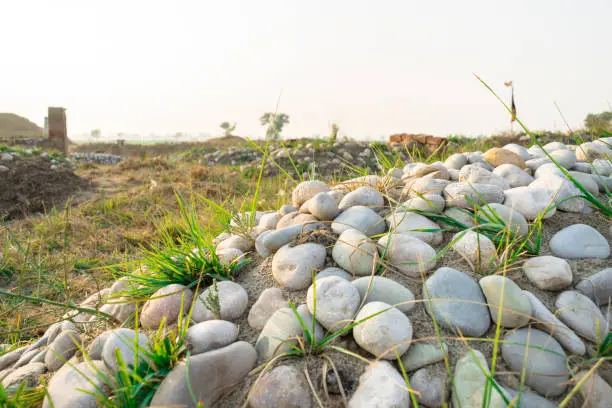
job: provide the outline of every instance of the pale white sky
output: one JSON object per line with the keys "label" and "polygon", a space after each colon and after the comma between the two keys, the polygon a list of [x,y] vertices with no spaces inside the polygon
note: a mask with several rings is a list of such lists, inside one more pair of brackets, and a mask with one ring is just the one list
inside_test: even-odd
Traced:
{"label": "pale white sky", "polygon": [[357,138],[377,138],[397,132],[421,132],[443,135],[458,133],[474,135],[508,129],[508,116],[501,105],[471,75],[478,73],[506,98],[510,96],[502,81],[512,79],[516,87],[518,114],[533,128],[563,129],[552,101],[557,101],[572,126],[579,126],[587,113],[607,110],[612,97],[612,53],[610,49],[611,0],[467,0],[463,1],[259,0],[99,0],[0,0],[0,111],[19,113],[41,124],[48,105],[67,107],[69,133],[73,135],[100,128],[105,135],[121,132],[145,134],[178,132],[220,134],[219,123],[225,120],[238,122],[237,135],[256,137],[265,134],[257,119],[264,111],[274,111],[281,90],[280,111],[290,114],[291,122],[283,133],[288,138],[328,133],[328,123],[338,121],[342,132]]}

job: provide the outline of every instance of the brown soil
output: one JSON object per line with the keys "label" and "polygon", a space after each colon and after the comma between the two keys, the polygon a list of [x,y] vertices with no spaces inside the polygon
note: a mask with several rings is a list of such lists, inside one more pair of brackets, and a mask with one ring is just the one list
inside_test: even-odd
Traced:
{"label": "brown soil", "polygon": [[[415,306],[409,314],[413,329],[413,341],[436,342],[437,338],[432,320],[426,312],[422,293],[423,280],[410,278],[393,272],[389,277],[408,287],[414,294],[417,300]],[[592,226],[611,241],[609,222],[598,213],[585,215],[568,213],[560,213],[550,219],[544,221],[541,255],[551,255],[548,243],[553,234],[566,226],[577,223],[584,223]],[[278,286],[271,273],[271,258],[255,263],[241,272],[236,280],[247,290],[249,297],[249,311],[264,289]],[[323,357],[319,356],[310,356],[306,358],[285,359],[274,363],[267,370],[282,364],[294,365],[302,372],[307,371],[317,394],[325,407],[344,407],[340,395],[325,396],[322,384]],[[336,351],[330,351],[325,353],[333,360],[341,374],[342,381],[349,398],[355,390],[366,365],[363,361]],[[506,273],[522,288],[532,292],[551,310],[555,311],[554,302],[560,292],[541,291],[523,275],[520,263],[519,264]],[[254,372],[214,406],[216,407],[230,408],[243,406],[249,391],[261,372]],[[581,259],[568,261],[574,274],[574,284],[584,277],[591,275],[610,265],[610,259]],[[468,351],[466,344],[451,331],[441,328],[441,334],[449,349],[449,362],[452,371],[457,360]],[[520,373],[512,372],[501,357],[501,351],[498,351],[495,373],[496,380],[503,385],[519,389]],[[438,262],[437,267],[448,266],[466,273],[477,280],[484,276],[473,272],[465,261],[453,251],[448,251]],[[469,347],[481,351],[490,362],[494,347],[492,340],[495,336],[495,326],[493,325],[483,341],[469,341]],[[254,345],[260,332],[249,327],[246,313],[238,322],[240,329],[239,340],[244,340]],[[334,344],[373,361],[373,357],[357,346],[351,335],[335,340]],[[330,231],[305,234],[296,239],[296,243],[317,242],[330,246]],[[306,290],[294,292],[284,291],[285,297],[296,305],[306,303]],[[612,378],[612,363],[607,362],[598,369],[599,374],[609,382]],[[454,232],[445,232],[445,240],[435,248],[438,252],[451,241]],[[577,394],[566,407],[575,408],[582,406],[582,398]],[[443,372],[447,372],[443,362],[435,365],[434,369]],[[572,369],[581,358],[572,355],[570,359]],[[586,341],[589,356],[595,349],[595,345]],[[511,331],[502,329],[501,339]],[[558,403],[566,397],[566,393],[554,401]],[[327,262],[326,267],[333,266],[333,262]],[[261,367],[266,363],[260,361]]]}
{"label": "brown soil", "polygon": [[68,199],[77,193],[88,188],[89,183],[78,176],[71,170],[63,168],[51,169],[51,163],[47,158],[36,157],[17,159],[10,162],[1,163],[10,169],[6,172],[0,174],[0,218],[13,219],[24,217],[34,213],[50,211],[54,206],[63,206]]}

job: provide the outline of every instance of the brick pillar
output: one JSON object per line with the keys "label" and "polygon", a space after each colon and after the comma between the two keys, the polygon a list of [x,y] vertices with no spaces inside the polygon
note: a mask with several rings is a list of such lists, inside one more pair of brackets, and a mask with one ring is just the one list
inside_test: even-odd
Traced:
{"label": "brick pillar", "polygon": [[68,153],[68,147],[67,130],[65,109],[60,107],[48,107],[48,136],[49,140],[56,149],[64,153]]}

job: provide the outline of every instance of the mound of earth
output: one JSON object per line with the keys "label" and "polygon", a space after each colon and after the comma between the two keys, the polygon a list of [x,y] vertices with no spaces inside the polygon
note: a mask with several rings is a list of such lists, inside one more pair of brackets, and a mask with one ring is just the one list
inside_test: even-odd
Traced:
{"label": "mound of earth", "polygon": [[34,213],[48,211],[54,206],[61,206],[74,194],[88,187],[88,182],[77,175],[70,169],[56,166],[46,157],[33,157],[31,158],[16,158],[11,161],[0,161],[4,171],[0,171],[0,218],[11,219],[20,218]]}
{"label": "mound of earth", "polygon": [[220,147],[223,146],[231,146],[242,145],[246,143],[246,140],[241,137],[237,136],[229,135],[231,136],[226,136],[217,138],[213,138],[206,140],[206,144],[216,145]]}
{"label": "mound of earth", "polygon": [[23,138],[41,137],[43,130],[39,126],[27,119],[18,115],[11,113],[0,113],[0,138],[25,137]]}

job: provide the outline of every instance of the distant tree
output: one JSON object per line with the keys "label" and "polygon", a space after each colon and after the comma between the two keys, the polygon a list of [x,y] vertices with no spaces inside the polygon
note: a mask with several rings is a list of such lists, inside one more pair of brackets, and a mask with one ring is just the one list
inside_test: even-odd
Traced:
{"label": "distant tree", "polygon": [[184,135],[184,133],[182,132],[176,132],[174,135],[174,137],[177,141],[178,143],[178,139],[182,138]]}
{"label": "distant tree", "polygon": [[282,113],[276,113],[266,112],[260,117],[260,121],[262,126],[267,126],[266,133],[266,139],[271,140],[276,140],[280,139],[280,134],[285,124],[289,124],[289,115]]}
{"label": "distant tree", "polygon": [[99,129],[94,129],[90,131],[90,136],[95,139],[99,139],[101,136],[101,130]]}
{"label": "distant tree", "polygon": [[226,137],[232,136],[232,132],[236,129],[236,123],[231,124],[228,122],[222,122],[220,125],[220,126],[223,130],[225,138]]}
{"label": "distant tree", "polygon": [[332,123],[330,129],[330,134],[329,139],[330,143],[334,143],[336,142],[339,131],[339,127],[337,123]]}
{"label": "distant tree", "polygon": [[584,124],[586,129],[592,132],[612,132],[612,111],[606,111],[596,114],[588,114],[584,120]]}

